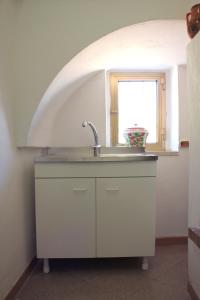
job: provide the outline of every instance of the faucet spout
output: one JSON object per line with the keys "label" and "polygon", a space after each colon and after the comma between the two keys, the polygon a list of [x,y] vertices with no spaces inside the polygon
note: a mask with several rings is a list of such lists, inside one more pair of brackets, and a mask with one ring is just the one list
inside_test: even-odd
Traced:
{"label": "faucet spout", "polygon": [[100,150],[101,146],[99,143],[98,133],[96,128],[94,124],[92,122],[88,121],[84,121],[82,124],[82,127],[87,127],[89,125],[92,130],[94,138],[95,143],[93,147],[94,151],[94,156],[98,156],[100,154]]}

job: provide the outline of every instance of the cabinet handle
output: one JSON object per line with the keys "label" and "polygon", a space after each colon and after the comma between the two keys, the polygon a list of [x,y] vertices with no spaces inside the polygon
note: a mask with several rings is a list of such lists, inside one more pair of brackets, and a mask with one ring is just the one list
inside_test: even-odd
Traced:
{"label": "cabinet handle", "polygon": [[88,190],[85,188],[73,188],[73,191],[76,192],[84,192]]}
{"label": "cabinet handle", "polygon": [[105,191],[110,192],[116,192],[120,190],[119,187],[115,187],[113,188],[106,188]]}

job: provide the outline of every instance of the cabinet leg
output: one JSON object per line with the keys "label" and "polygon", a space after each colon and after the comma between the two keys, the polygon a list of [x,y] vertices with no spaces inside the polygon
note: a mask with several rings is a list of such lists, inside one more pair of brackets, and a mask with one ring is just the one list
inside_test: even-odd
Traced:
{"label": "cabinet leg", "polygon": [[43,271],[45,274],[49,273],[50,269],[49,264],[49,259],[45,258],[43,260]]}
{"label": "cabinet leg", "polygon": [[146,271],[146,270],[150,269],[149,268],[148,258],[147,257],[143,257],[142,260],[142,270]]}

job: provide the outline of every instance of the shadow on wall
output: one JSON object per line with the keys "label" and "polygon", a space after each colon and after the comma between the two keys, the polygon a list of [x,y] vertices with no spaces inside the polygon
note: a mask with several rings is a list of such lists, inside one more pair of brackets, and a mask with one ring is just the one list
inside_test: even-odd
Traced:
{"label": "shadow on wall", "polygon": [[13,147],[11,137],[12,139],[12,135],[10,131],[8,119],[6,110],[3,104],[2,97],[0,94],[0,122],[1,134],[0,138],[1,150],[1,157],[0,164],[1,174],[4,176],[0,176],[0,187],[1,193],[5,188],[6,182],[10,175],[12,166],[13,159],[13,155],[12,151]]}
{"label": "shadow on wall", "polygon": [[[79,77],[78,74],[76,78],[70,78],[63,82],[63,80],[59,81],[58,77],[61,77],[58,75],[47,90],[39,105],[35,114],[33,118],[29,132],[27,143],[28,146],[35,146],[44,147],[53,146],[52,141],[52,134],[55,121],[64,104],[72,97],[75,91],[76,91],[94,76],[98,72],[91,72]],[[66,127],[71,127],[71,124],[66,121]]]}
{"label": "shadow on wall", "polygon": [[[83,50],[70,61],[60,72],[55,78],[45,93],[33,117],[29,132],[27,144],[30,146],[52,146],[52,130],[54,125],[55,119],[59,117],[59,112],[71,97],[75,91],[85,84],[97,72],[101,70],[152,70],[157,70],[170,69],[172,66],[186,63],[186,46],[189,40],[186,29],[185,20],[156,20],[137,24],[123,28],[107,35],[93,43]],[[66,127],[71,125],[66,121]]]}

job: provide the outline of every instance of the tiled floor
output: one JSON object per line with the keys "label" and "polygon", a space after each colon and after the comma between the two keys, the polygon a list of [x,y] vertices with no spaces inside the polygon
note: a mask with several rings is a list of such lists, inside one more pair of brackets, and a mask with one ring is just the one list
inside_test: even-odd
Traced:
{"label": "tiled floor", "polygon": [[101,300],[190,300],[186,290],[187,282],[187,245],[178,245],[176,246],[163,246],[157,247],[155,257],[150,259],[150,267],[148,271],[141,271],[141,261],[135,258],[111,259],[95,259],[51,260],[51,272],[48,274],[43,274],[41,268],[41,263],[38,264],[18,295],[15,299],[22,300]]}

